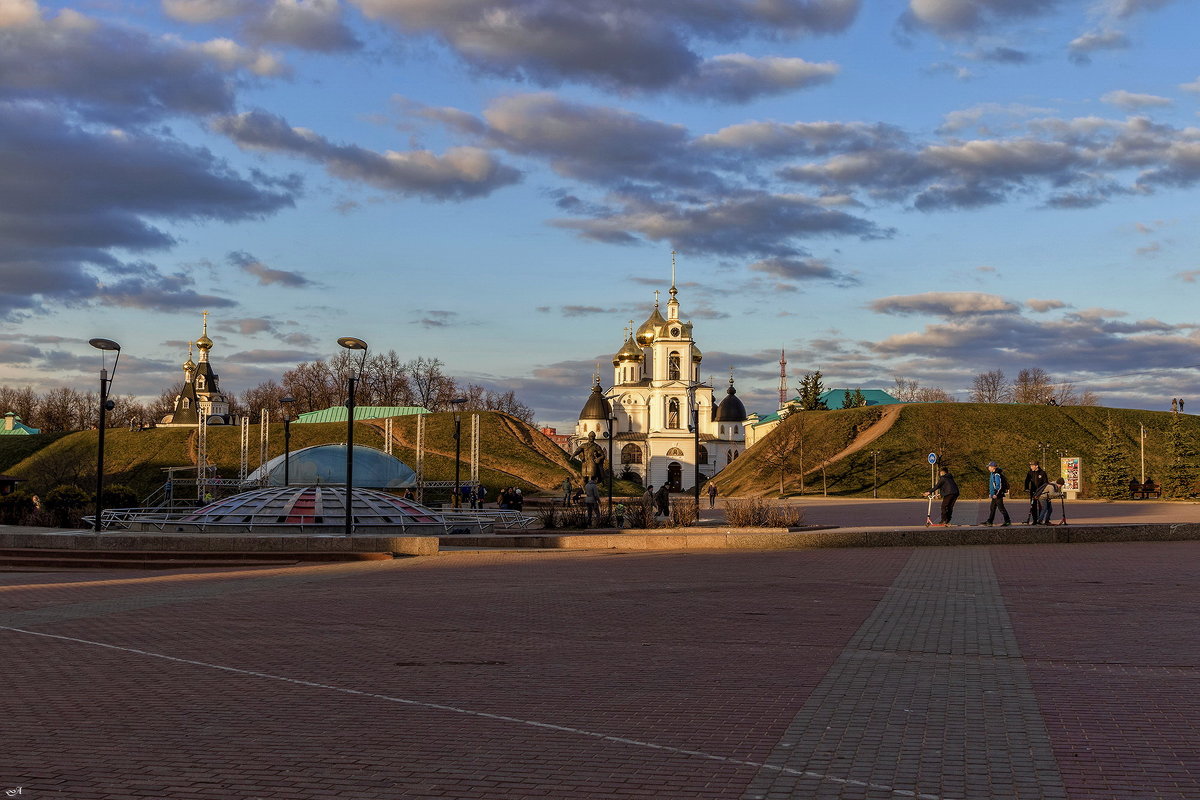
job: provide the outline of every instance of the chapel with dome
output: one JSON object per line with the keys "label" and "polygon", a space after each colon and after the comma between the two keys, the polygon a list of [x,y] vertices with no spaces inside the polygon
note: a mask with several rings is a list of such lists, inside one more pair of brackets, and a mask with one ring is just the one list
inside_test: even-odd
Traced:
{"label": "chapel with dome", "polygon": [[[207,310],[203,314],[202,336],[189,345],[188,359],[183,365],[184,383],[180,394],[176,397],[173,411],[162,418],[159,427],[195,427],[203,414],[208,425],[225,425],[234,423],[228,400],[219,388],[219,377],[212,367],[209,357],[214,342],[207,336]],[[192,344],[199,350],[199,363],[193,361]]]}
{"label": "chapel with dome", "polygon": [[[612,359],[614,372],[611,388],[603,389],[598,375],[579,417],[571,449],[585,441],[590,433],[607,449],[606,439],[611,430],[615,476],[633,472],[646,485],[668,485],[674,492],[693,488],[697,465],[702,480],[712,478],[744,451],[746,411],[734,388],[732,374],[724,396],[717,403],[712,386],[702,382],[699,372],[703,356],[694,339],[692,322],[681,320],[673,263],[672,280],[664,318],[656,295],[653,311],[641,326],[627,328],[623,344]],[[693,413],[699,433],[698,442],[693,427]]]}

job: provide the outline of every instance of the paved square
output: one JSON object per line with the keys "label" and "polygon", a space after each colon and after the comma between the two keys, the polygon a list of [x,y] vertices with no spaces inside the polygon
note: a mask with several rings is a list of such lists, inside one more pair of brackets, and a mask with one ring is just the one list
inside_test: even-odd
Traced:
{"label": "paved square", "polygon": [[19,790],[22,798],[775,798],[1200,798],[1200,617],[1196,590],[1200,542],[690,553],[465,552],[390,562],[158,575],[131,572],[0,575],[0,646],[5,654],[0,789]]}

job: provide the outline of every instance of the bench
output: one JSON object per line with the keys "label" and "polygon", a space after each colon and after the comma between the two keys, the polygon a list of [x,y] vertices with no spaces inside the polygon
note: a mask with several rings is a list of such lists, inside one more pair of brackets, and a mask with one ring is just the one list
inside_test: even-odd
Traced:
{"label": "bench", "polygon": [[1156,499],[1161,498],[1161,486],[1150,481],[1143,484],[1135,480],[1131,480],[1129,486],[1132,499]]}

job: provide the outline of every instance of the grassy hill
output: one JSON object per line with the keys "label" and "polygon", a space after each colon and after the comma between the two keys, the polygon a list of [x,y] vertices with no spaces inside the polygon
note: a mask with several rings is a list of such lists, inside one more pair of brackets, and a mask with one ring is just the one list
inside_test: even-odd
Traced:
{"label": "grassy hill", "polygon": [[[878,451],[878,493],[883,498],[914,498],[931,485],[927,453],[939,452],[959,483],[964,499],[986,496],[987,461],[996,460],[1019,490],[1030,458],[1040,459],[1052,479],[1059,476],[1059,454],[1082,457],[1085,490],[1093,457],[1109,417],[1114,421],[1129,458],[1131,477],[1139,477],[1139,425],[1145,425],[1146,477],[1159,480],[1166,462],[1165,442],[1170,413],[1096,407],[937,403],[904,405],[891,428],[867,446],[826,465],[825,478],[829,495],[870,496],[872,489],[872,450]],[[822,483],[819,461],[852,445],[857,435],[881,416],[880,406],[834,411],[793,414],[720,474],[718,481],[724,495],[778,496],[780,468],[772,463],[772,437],[804,439],[806,454],[805,493],[821,493]],[[800,493],[799,469],[790,469],[784,479],[784,495]],[[1200,442],[1200,417],[1184,415],[1185,426]]]}
{"label": "grassy hill", "polygon": [[[499,487],[518,486],[525,492],[556,488],[568,474],[579,484],[578,468],[556,444],[539,431],[514,418],[495,412],[480,412],[480,478],[494,498]],[[5,472],[30,481],[24,487],[39,494],[60,483],[74,483],[90,490],[95,478],[97,432],[93,430],[57,436],[5,437],[0,443],[0,462]],[[105,472],[110,483],[128,484],[142,498],[163,484],[165,467],[195,465],[195,429],[160,428],[142,431],[111,429],[106,434]],[[454,480],[453,413],[426,415],[425,472],[426,480]],[[237,477],[240,464],[240,429],[232,427],[210,427],[207,438],[208,455],[222,477]],[[291,429],[291,450],[314,445],[345,442],[345,423],[292,424]],[[406,416],[393,419],[393,454],[412,467],[416,464],[416,416]],[[355,423],[355,443],[383,449],[384,420],[372,420]],[[470,414],[462,415],[462,479],[469,478],[470,436]],[[269,424],[269,458],[283,453],[283,423]],[[259,425],[250,426],[250,471],[259,465]]]}

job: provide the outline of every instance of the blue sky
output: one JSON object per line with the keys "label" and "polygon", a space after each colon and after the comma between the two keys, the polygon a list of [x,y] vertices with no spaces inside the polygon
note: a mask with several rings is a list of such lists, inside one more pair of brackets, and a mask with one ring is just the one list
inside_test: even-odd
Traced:
{"label": "blue sky", "polygon": [[780,348],[786,349],[792,381],[819,367],[831,386],[889,388],[898,376],[965,398],[976,373],[1039,367],[1112,405],[1163,409],[1199,390],[1200,338],[1193,310],[1199,272],[1195,191],[1200,179],[1200,62],[1193,47],[1200,11],[1185,0],[304,0],[96,0],[71,4],[0,0],[0,382],[90,388],[100,359],[86,339],[112,337],[125,346],[116,392],[152,397],[174,382],[206,308],[224,389],[240,393],[302,361],[334,355],[337,336],[360,336],[376,349],[441,358],[452,376],[517,393],[544,423],[567,425],[585,401],[595,363],[606,381],[627,320],[641,324],[670,280],[671,249],[676,250],[682,315],[693,320],[706,374],[722,385],[731,366],[750,410],[773,410]]}

